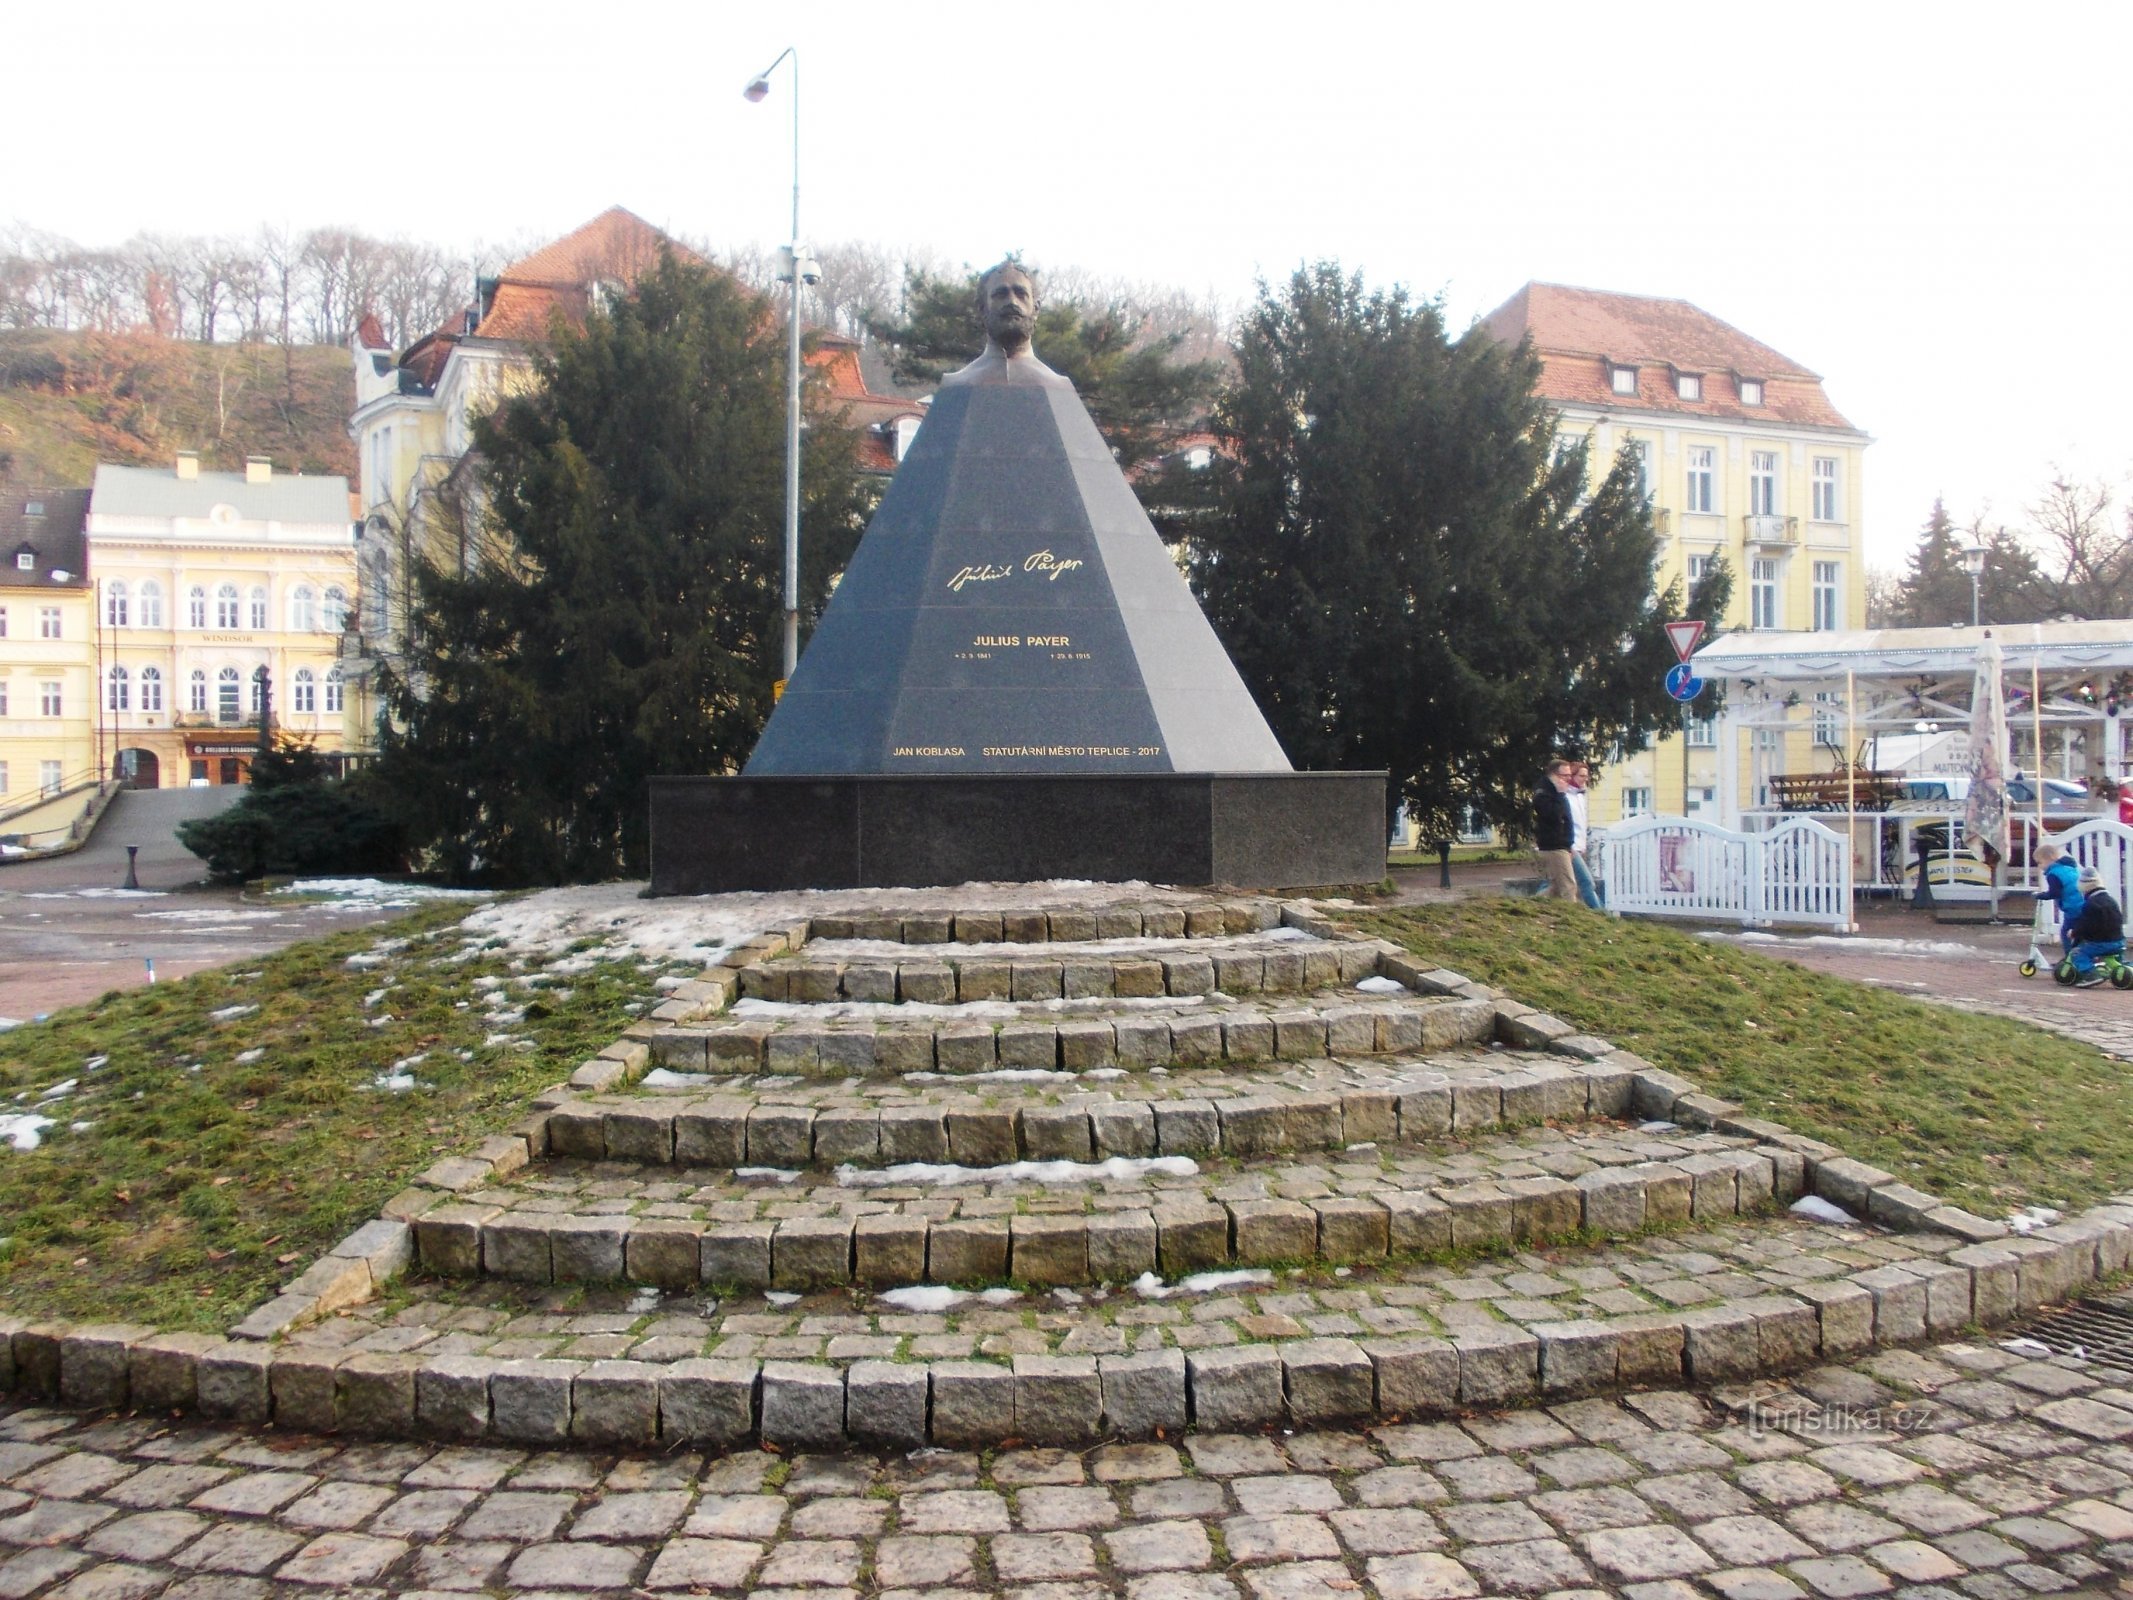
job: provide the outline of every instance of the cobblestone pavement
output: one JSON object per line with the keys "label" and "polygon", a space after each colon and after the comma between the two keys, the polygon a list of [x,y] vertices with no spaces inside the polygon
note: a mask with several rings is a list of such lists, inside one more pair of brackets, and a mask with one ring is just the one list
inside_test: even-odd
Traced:
{"label": "cobblestone pavement", "polygon": [[1783,1600],[1792,1596],[1992,1599],[2097,1588],[2133,1567],[2133,1372],[2065,1357],[2035,1361],[1994,1346],[1954,1342],[1707,1396],[1672,1389],[1358,1432],[1212,1434],[1077,1453],[1009,1448],[986,1456],[931,1450],[903,1457],[546,1453],[230,1431],[26,1408],[0,1412],[0,1595],[12,1600],[248,1600],[269,1595],[745,1593],[759,1597],[1026,1595],[1031,1600],[1269,1600],[1350,1593],[1392,1600],[1489,1595],[1624,1595],[1636,1600]]}

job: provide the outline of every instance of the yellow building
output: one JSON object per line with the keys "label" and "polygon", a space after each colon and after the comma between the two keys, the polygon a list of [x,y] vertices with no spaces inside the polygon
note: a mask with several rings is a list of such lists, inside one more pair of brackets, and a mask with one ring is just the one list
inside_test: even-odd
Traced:
{"label": "yellow building", "polygon": [[10,825],[41,800],[97,782],[102,771],[92,710],[94,699],[93,631],[84,537],[88,492],[76,489],[40,490],[9,485],[0,490],[0,678],[0,834],[18,831]]}
{"label": "yellow building", "polygon": [[343,750],[348,685],[337,654],[357,575],[348,483],[342,477],[276,474],[266,458],[252,458],[243,473],[202,472],[192,452],[179,452],[174,469],[99,466],[86,527],[93,582],[94,654],[101,686],[94,711],[109,770],[142,788],[243,782],[257,738],[263,694],[270,693],[273,726],[330,754]]}
{"label": "yellow building", "polygon": [[[1543,367],[1538,392],[1555,407],[1560,441],[1587,440],[1592,473],[1605,473],[1625,444],[1639,453],[1661,540],[1657,586],[1682,579],[1684,595],[1712,558],[1722,556],[1735,577],[1726,628],[1766,631],[1841,631],[1865,626],[1865,560],[1861,510],[1863,454],[1871,440],[1832,406],[1817,374],[1687,302],[1530,283],[1485,319],[1484,330],[1508,343],[1528,338]],[[1691,705],[1685,731],[1636,756],[1604,764],[1591,807],[1595,826],[1647,814],[1700,814],[1713,822],[1728,796],[1761,804],[1771,775],[1834,766],[1842,744],[1841,711],[1804,717],[1795,731],[1742,731],[1738,749],[1720,752],[1714,725]],[[1736,763],[1729,782],[1721,780],[1721,754]]]}

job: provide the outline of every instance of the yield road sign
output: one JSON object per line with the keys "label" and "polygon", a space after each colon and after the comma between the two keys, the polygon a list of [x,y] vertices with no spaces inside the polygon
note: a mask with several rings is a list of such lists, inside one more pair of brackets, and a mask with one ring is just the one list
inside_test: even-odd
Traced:
{"label": "yield road sign", "polygon": [[1694,676],[1688,664],[1684,662],[1668,670],[1665,679],[1666,692],[1674,699],[1685,704],[1697,698],[1705,687],[1705,680]]}
{"label": "yield road sign", "polygon": [[1669,621],[1663,626],[1680,663],[1688,663],[1705,631],[1705,623],[1700,619]]}

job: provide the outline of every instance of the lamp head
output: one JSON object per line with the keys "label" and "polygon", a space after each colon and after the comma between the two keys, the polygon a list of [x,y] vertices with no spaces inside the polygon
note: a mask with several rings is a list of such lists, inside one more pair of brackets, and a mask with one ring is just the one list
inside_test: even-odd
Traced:
{"label": "lamp head", "polygon": [[767,97],[770,87],[767,76],[758,76],[747,84],[744,90],[744,98],[752,103],[760,103]]}

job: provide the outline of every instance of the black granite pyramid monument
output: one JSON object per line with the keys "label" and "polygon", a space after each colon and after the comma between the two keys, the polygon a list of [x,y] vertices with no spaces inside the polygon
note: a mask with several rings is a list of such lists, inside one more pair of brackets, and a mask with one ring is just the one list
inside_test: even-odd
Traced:
{"label": "black granite pyramid monument", "polygon": [[1290,765],[1078,397],[1062,380],[947,385],[939,392],[746,768],[746,774],[1288,772]]}
{"label": "black granite pyramid monument", "polygon": [[1071,385],[1027,351],[1035,288],[1019,268],[1004,265],[986,276],[987,352],[944,382],[741,777],[653,780],[652,892],[887,886],[1068,877],[1277,887],[1378,881],[1384,874],[1384,773],[1295,773]]}

